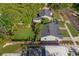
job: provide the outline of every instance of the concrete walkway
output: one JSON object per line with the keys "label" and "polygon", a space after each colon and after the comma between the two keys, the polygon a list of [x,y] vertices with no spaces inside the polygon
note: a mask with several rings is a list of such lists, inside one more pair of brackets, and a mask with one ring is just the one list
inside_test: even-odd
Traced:
{"label": "concrete walkway", "polygon": [[3,46],[4,49],[6,46],[18,44],[16,43],[7,43],[4,45]]}
{"label": "concrete walkway", "polygon": [[[10,45],[22,44],[26,43],[24,42],[10,42],[6,43],[4,46],[3,44],[3,48]],[[26,42],[27,44],[31,42]]]}

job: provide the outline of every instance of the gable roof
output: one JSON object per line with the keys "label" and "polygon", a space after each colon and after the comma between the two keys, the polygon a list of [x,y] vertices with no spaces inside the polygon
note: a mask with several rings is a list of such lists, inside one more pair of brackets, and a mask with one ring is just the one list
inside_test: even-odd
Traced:
{"label": "gable roof", "polygon": [[43,17],[41,16],[51,16],[52,14],[50,9],[46,7],[45,6],[42,10],[38,11],[37,16],[37,17],[32,19],[34,23],[35,22],[40,22]]}
{"label": "gable roof", "polygon": [[48,16],[52,16],[50,15],[51,11],[48,9],[43,9],[39,11],[38,14],[40,16],[46,16],[44,15]]}
{"label": "gable roof", "polygon": [[43,29],[41,33],[41,37],[48,36],[48,35],[52,35],[58,37],[59,37],[58,33],[59,35],[59,28],[58,24],[57,24],[53,22],[50,23],[46,24],[45,24]]}

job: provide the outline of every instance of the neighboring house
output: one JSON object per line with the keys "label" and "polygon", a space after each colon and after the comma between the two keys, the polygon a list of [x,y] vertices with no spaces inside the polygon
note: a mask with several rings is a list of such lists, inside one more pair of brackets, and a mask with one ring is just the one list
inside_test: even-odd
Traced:
{"label": "neighboring house", "polygon": [[[26,53],[22,55],[24,56],[43,56],[44,55],[45,57],[45,49],[42,47],[34,47],[36,48],[32,47],[27,47],[29,48],[26,48],[24,52],[26,52]],[[26,51],[27,49],[27,53]]]}
{"label": "neighboring house", "polygon": [[41,41],[60,41],[61,40],[59,32],[59,25],[56,23],[52,21],[53,22],[47,23],[49,24],[44,24],[44,27],[40,35],[41,37]]}
{"label": "neighboring house", "polygon": [[49,22],[51,19],[52,13],[50,9],[46,7],[43,8],[43,9],[39,11],[37,15],[39,17],[33,18],[33,22],[38,23],[40,23],[43,17],[44,18],[48,18]]}
{"label": "neighboring house", "polygon": [[52,15],[52,13],[50,9],[46,7],[43,8],[43,9],[38,12],[38,16],[41,17],[49,16],[50,18]]}

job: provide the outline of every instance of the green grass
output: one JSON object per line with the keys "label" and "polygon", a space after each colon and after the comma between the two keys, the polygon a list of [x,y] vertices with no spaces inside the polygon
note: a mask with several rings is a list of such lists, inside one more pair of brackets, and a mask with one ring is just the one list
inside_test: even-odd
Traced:
{"label": "green grass", "polygon": [[[29,24],[31,25],[32,23],[32,19],[36,17],[37,16],[37,12],[40,11],[38,10],[44,6],[44,4],[27,4],[23,3],[17,4],[16,3],[12,4],[13,3],[10,4],[6,3],[8,4],[4,3],[6,4],[2,3],[4,4],[0,4],[0,14],[1,12],[0,21],[0,26],[4,27],[3,26],[5,27],[5,29],[3,28],[3,32],[5,30],[6,29],[7,33],[12,33],[13,34],[14,32],[14,38],[17,39],[21,39],[21,40],[25,39],[25,41],[28,37],[29,38],[33,37],[33,33],[31,29],[27,28],[22,28],[23,29],[19,28],[15,29],[18,31],[13,31],[15,28],[16,25],[16,28],[18,23],[24,23],[22,24],[28,27],[28,23]],[[4,36],[0,36],[5,38],[5,39],[7,38],[3,37],[8,35],[6,33]],[[1,33],[3,34],[5,33]],[[11,36],[10,34],[9,36]],[[22,26],[21,25],[21,27],[22,27]],[[1,32],[1,31],[0,30],[0,32]],[[12,38],[13,38],[13,37],[12,36]]]}
{"label": "green grass", "polygon": [[79,33],[72,24],[67,24],[70,31],[73,36],[78,36],[79,34]]}
{"label": "green grass", "polygon": [[65,27],[64,24],[64,22],[63,21],[59,21],[59,26],[61,27]]}
{"label": "green grass", "polygon": [[77,16],[77,20],[79,21],[79,16]]}
{"label": "green grass", "polygon": [[6,46],[4,49],[3,46],[8,40],[2,39],[0,39],[0,55],[2,55],[4,53],[11,53],[18,52],[18,48],[19,49],[22,47],[20,45],[16,45]]}
{"label": "green grass", "polygon": [[49,21],[49,19],[47,18],[43,18],[42,21],[43,25],[44,23],[48,23]]}
{"label": "green grass", "polygon": [[13,39],[17,41],[18,40],[24,41],[25,40],[32,40],[32,39],[34,35],[34,34],[30,28],[18,28],[20,29],[16,29],[18,30],[14,32]]}
{"label": "green grass", "polygon": [[0,50],[3,46],[7,41],[8,40],[2,39],[0,37]]}
{"label": "green grass", "polygon": [[57,11],[53,10],[53,18],[56,19],[60,19],[60,17]]}
{"label": "green grass", "polygon": [[4,48],[0,48],[0,55],[2,55],[4,53],[16,53],[21,52],[19,50],[21,47],[21,45],[10,45],[12,46],[7,46]]}
{"label": "green grass", "polygon": [[60,34],[64,37],[69,37],[69,35],[67,31],[65,30],[60,30]]}

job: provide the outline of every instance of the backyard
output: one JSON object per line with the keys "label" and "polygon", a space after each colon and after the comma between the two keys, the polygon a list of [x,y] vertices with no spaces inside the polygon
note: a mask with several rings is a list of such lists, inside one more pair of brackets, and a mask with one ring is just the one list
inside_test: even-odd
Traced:
{"label": "backyard", "polygon": [[9,46],[4,47],[6,48],[0,47],[0,55],[2,55],[4,53],[16,53],[20,52],[22,48],[21,45],[13,45]]}
{"label": "backyard", "polygon": [[32,30],[30,29],[32,28],[18,28],[17,31],[14,31],[13,40],[18,41],[25,41],[29,40],[29,41],[33,39],[34,38],[34,34]]}

